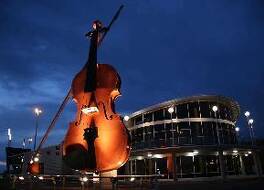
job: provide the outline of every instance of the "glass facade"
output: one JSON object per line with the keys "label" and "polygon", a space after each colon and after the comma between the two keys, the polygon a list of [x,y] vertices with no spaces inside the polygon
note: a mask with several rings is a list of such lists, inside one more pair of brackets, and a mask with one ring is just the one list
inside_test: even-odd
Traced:
{"label": "glass facade", "polygon": [[[234,148],[239,146],[237,140],[237,134],[235,130],[235,123],[239,113],[239,107],[236,103],[222,97],[212,96],[202,97],[204,96],[178,101],[172,101],[158,105],[149,109],[143,110],[130,118],[128,129],[130,131],[132,143],[132,157],[127,165],[128,169],[128,174],[142,174],[146,175],[155,174],[164,174],[166,178],[182,178],[205,177],[229,175],[246,175],[257,174],[256,165],[254,156],[252,149],[244,149],[238,150]],[[218,109],[214,111],[212,106],[217,106]]]}
{"label": "glass facade", "polygon": [[[182,145],[212,145],[219,144],[230,145],[238,143],[237,142],[234,122],[236,117],[228,103],[223,103],[215,101],[205,101],[198,100],[172,105],[173,110],[172,114],[168,112],[168,105],[155,110],[140,114],[131,118],[132,124],[129,128],[131,132],[132,142],[132,148],[137,149],[156,147],[164,147]],[[212,108],[215,104],[218,108],[218,112],[214,112]],[[139,126],[135,128],[134,126]]]}

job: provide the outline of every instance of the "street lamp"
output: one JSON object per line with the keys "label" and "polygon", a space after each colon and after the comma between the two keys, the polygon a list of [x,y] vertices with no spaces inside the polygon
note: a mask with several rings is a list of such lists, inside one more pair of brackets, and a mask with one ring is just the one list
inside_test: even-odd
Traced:
{"label": "street lamp", "polygon": [[253,119],[249,119],[248,122],[249,129],[251,132],[251,137],[252,145],[256,144],[255,143],[255,139],[253,127],[254,120]]}
{"label": "street lamp", "polygon": [[239,144],[239,136],[240,128],[239,127],[235,127],[236,137],[237,144]]}
{"label": "street lamp", "polygon": [[250,112],[248,111],[247,111],[243,114],[247,117],[249,117],[250,116]]}
{"label": "street lamp", "polygon": [[217,144],[220,145],[220,139],[219,134],[218,123],[217,114],[218,108],[215,104],[212,108],[212,110],[214,113],[214,115],[216,119],[216,131],[217,135],[216,133],[217,137]]}
{"label": "street lamp", "polygon": [[247,125],[248,127],[251,140],[251,144],[254,145],[254,135],[253,126],[254,120],[251,118],[248,117],[251,115],[249,111],[247,111],[243,114],[245,115],[247,121]]}
{"label": "street lamp", "polygon": [[174,111],[174,108],[173,107],[169,107],[171,108],[168,108],[168,111],[171,115]]}
{"label": "street lamp", "polygon": [[130,119],[128,115],[125,115],[124,117],[124,121],[126,121],[126,122]]}
{"label": "street lamp", "polygon": [[34,111],[36,118],[35,128],[34,143],[34,150],[36,150],[36,143],[37,137],[38,123],[40,121],[38,121],[41,114],[42,114],[42,110],[39,108],[35,108]]}

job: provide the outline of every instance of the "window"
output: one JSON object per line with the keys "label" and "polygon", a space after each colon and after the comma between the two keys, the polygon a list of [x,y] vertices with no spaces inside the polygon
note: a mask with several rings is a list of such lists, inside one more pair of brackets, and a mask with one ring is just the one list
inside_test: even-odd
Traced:
{"label": "window", "polygon": [[156,125],[154,126],[155,130],[155,138],[156,140],[160,140],[163,139],[164,141],[165,137],[165,133],[164,126],[163,124],[159,125]]}
{"label": "window", "polygon": [[190,103],[189,106],[189,113],[191,118],[199,118],[200,116],[199,110],[199,106],[198,102],[192,102],[194,103]]}
{"label": "window", "polygon": [[191,125],[192,136],[202,136],[203,135],[202,126],[200,122],[192,122]]}
{"label": "window", "polygon": [[136,142],[142,142],[143,140],[143,128],[139,128],[135,130],[136,138]]}
{"label": "window", "polygon": [[144,122],[151,122],[152,120],[152,113],[146,113],[148,114],[144,114]]}
{"label": "window", "polygon": [[165,119],[164,118],[163,113],[163,109],[159,110],[158,110],[154,112],[154,121],[157,121]]}
{"label": "window", "polygon": [[199,105],[200,103],[201,117],[204,118],[209,118],[210,116],[210,110],[208,102],[200,102]]}
{"label": "window", "polygon": [[138,115],[140,116],[136,116],[135,119],[135,125],[138,125],[143,123],[142,119],[142,115]]}
{"label": "window", "polygon": [[179,104],[181,105],[177,105],[177,117],[180,118],[188,118],[188,115],[187,104]]}
{"label": "window", "polygon": [[216,132],[214,127],[213,129],[213,125],[212,122],[204,122],[202,123],[203,127],[204,143],[205,144],[215,144],[215,138],[216,140],[215,136]]}

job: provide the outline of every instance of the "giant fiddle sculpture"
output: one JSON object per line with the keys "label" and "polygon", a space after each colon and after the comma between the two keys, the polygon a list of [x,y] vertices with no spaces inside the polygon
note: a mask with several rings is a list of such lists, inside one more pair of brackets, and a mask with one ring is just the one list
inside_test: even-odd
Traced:
{"label": "giant fiddle sculpture", "polygon": [[63,143],[63,158],[67,165],[74,169],[99,172],[117,169],[123,165],[128,159],[130,151],[130,145],[129,134],[120,117],[115,111],[114,101],[120,94],[120,86],[121,82],[120,77],[114,68],[110,65],[97,63],[97,49],[105,35],[109,30],[114,20],[116,19],[122,8],[122,5],[108,27],[103,27],[100,21],[94,21],[92,30],[85,35],[90,38],[90,45],[89,54],[87,62],[83,68],[74,78],[72,82],[71,91],[73,98],[77,106],[77,112],[75,121],[71,122]]}

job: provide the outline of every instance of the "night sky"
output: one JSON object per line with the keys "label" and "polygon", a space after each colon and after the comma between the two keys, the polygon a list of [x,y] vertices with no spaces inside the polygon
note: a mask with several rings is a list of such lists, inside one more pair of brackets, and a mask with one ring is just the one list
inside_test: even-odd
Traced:
{"label": "night sky", "polygon": [[[113,15],[121,4],[126,5],[120,16],[108,34],[99,50],[98,57],[99,63],[107,63],[113,65],[120,74],[122,81],[121,91],[122,95],[116,103],[117,112],[123,115],[131,113],[137,110],[166,100],[202,94],[223,95],[235,99],[241,106],[242,113],[247,110],[251,112],[257,137],[264,137],[263,99],[264,95],[264,1],[248,0],[166,0],[94,1],[69,1],[1,0],[0,5],[0,143],[0,166],[5,159],[4,148],[7,144],[7,128],[11,128],[13,136],[12,145],[22,147],[23,138],[32,137],[34,133],[35,118],[33,112],[35,106],[41,107],[44,111],[40,119],[40,136],[46,130],[52,118],[66,94],[76,73],[80,71],[86,61],[89,42],[83,35],[90,30],[92,21],[98,18],[105,24],[109,23]],[[48,139],[47,145],[61,142],[66,131],[69,123],[75,116],[75,106],[72,101],[66,108],[62,116]],[[241,129],[241,137],[248,137],[245,119],[241,114],[238,124]]]}

